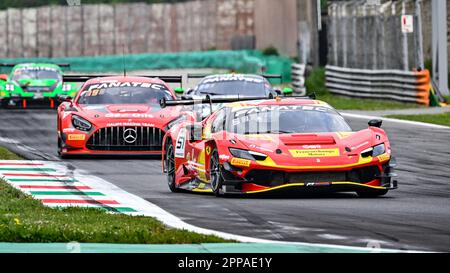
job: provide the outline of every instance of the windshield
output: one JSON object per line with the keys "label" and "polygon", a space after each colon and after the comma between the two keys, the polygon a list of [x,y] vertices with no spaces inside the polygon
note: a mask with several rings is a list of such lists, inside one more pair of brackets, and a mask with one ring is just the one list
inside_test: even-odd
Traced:
{"label": "windshield", "polygon": [[167,100],[173,100],[172,94],[167,88],[166,86],[160,84],[142,83],[120,82],[108,82],[110,83],[93,84],[88,86],[82,91],[78,100],[79,104],[89,105],[96,104],[150,104],[159,105],[161,99],[165,98]]}
{"label": "windshield", "polygon": [[18,69],[14,72],[13,79],[14,80],[16,81],[25,80],[48,79],[52,79],[60,81],[61,79],[61,74],[56,70],[48,68],[41,68],[35,67],[37,68]]}
{"label": "windshield", "polygon": [[220,77],[205,78],[197,87],[195,91],[197,95],[237,95],[257,97],[266,96],[266,92],[271,88],[268,82],[263,79],[258,77],[240,76],[224,76]]}
{"label": "windshield", "polygon": [[246,134],[279,133],[307,133],[336,132],[351,131],[351,129],[342,116],[339,115],[335,110],[325,107],[320,106],[298,105],[291,105],[289,106],[266,106],[242,108],[232,113],[233,118],[228,129],[235,133]]}

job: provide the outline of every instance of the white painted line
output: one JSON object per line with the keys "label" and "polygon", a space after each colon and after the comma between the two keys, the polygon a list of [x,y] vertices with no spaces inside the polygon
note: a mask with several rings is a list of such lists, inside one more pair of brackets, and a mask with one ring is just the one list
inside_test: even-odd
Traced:
{"label": "white painted line", "polygon": [[429,123],[414,121],[405,120],[390,118],[380,116],[360,115],[361,114],[346,113],[344,112],[340,114],[345,117],[364,119],[370,120],[371,119],[380,119],[384,121],[388,121],[391,122],[404,124],[416,126],[420,126],[439,129],[450,129],[450,127],[448,126],[438,125]]}

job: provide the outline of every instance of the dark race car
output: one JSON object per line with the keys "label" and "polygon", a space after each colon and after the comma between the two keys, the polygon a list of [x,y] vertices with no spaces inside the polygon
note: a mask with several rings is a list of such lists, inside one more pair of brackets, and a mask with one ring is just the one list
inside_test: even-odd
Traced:
{"label": "dark race car", "polygon": [[[201,78],[200,82],[192,89],[188,89],[182,97],[184,99],[203,99],[207,96],[212,98],[217,97],[227,97],[225,96],[244,98],[258,97],[273,98],[282,95],[288,95],[293,92],[291,88],[284,88],[283,91],[274,88],[269,81],[271,79],[276,79],[281,80],[281,75],[266,75],[244,74],[237,74],[231,73],[229,74],[202,75],[196,74],[188,74],[188,78]],[[203,118],[210,112],[209,105],[198,105],[191,110],[196,111],[198,116]],[[221,104],[213,104],[213,109],[218,109]]]}

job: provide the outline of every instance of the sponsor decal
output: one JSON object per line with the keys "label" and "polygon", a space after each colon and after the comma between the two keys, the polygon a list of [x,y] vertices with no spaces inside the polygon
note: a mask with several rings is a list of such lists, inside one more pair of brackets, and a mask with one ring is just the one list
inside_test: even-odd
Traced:
{"label": "sponsor decal", "polygon": [[307,149],[320,149],[321,147],[321,145],[303,145],[302,148]]}
{"label": "sponsor decal", "polygon": [[380,162],[388,161],[390,159],[390,155],[386,153],[378,156],[377,157]]}
{"label": "sponsor decal", "polygon": [[211,151],[211,147],[210,146],[206,146],[206,154],[209,155],[210,155]]}
{"label": "sponsor decal", "polygon": [[77,131],[73,128],[64,128],[63,131],[65,133],[74,132]]}
{"label": "sponsor decal", "polygon": [[329,186],[333,183],[329,182],[309,182],[305,183],[305,186],[308,187],[323,186]]}
{"label": "sponsor decal", "polygon": [[238,158],[234,158],[231,160],[231,164],[235,166],[240,166],[249,167],[251,162],[251,160],[244,159]]}
{"label": "sponsor decal", "polygon": [[155,125],[151,123],[147,123],[133,122],[116,122],[114,123],[107,123],[106,127],[119,127],[124,126],[137,127],[135,126],[142,127],[155,127]]}
{"label": "sponsor decal", "polygon": [[184,158],[185,152],[186,133],[186,129],[184,128],[182,128],[179,133],[176,142],[175,153],[175,157],[180,158]]}
{"label": "sponsor decal", "polygon": [[68,140],[85,140],[85,136],[86,138],[85,134],[68,134]]}
{"label": "sponsor decal", "polygon": [[318,149],[298,150],[289,150],[289,151],[293,157],[333,157],[338,156],[340,155],[339,150],[338,148],[332,148],[330,149]]}
{"label": "sponsor decal", "polygon": [[155,117],[151,114],[141,113],[108,113],[110,114],[105,114],[105,117],[108,118],[151,118]]}
{"label": "sponsor decal", "polygon": [[224,75],[214,76],[208,77],[204,80],[203,80],[201,84],[214,83],[218,82],[231,81],[241,81],[257,83],[262,83],[265,81],[261,78],[257,77],[251,77],[240,74],[228,74]]}
{"label": "sponsor decal", "polygon": [[222,154],[220,156],[219,154],[219,159],[224,160],[229,160],[230,158],[230,156]]}
{"label": "sponsor decal", "polygon": [[335,111],[327,107],[322,106],[306,105],[266,105],[268,106],[248,107],[241,109],[235,111],[234,116],[235,119],[242,118],[240,117],[264,112],[277,111],[296,111],[294,110],[312,111],[325,112],[329,111],[333,112]]}
{"label": "sponsor decal", "polygon": [[19,74],[25,71],[51,71],[58,72],[58,70],[54,68],[48,67],[40,67],[28,66],[24,66],[26,67],[21,67],[15,70],[14,74]]}
{"label": "sponsor decal", "polygon": [[96,84],[93,84],[88,87],[88,91],[98,89],[102,89],[118,87],[137,87],[150,88],[160,90],[167,90],[167,89],[164,85],[160,84],[153,83],[137,82],[129,82],[111,81],[107,81],[109,82],[104,82]]}

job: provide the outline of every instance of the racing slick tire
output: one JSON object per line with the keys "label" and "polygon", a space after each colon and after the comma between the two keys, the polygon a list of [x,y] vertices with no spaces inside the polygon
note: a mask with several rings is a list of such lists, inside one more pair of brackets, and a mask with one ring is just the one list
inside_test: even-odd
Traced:
{"label": "racing slick tire", "polygon": [[172,141],[169,139],[167,142],[166,149],[165,162],[167,170],[167,180],[169,188],[172,192],[179,192],[180,190],[177,186],[175,182],[176,177],[175,170],[176,172],[175,161],[174,147]]}
{"label": "racing slick tire", "polygon": [[357,191],[357,195],[362,198],[374,198],[385,195],[388,191],[388,189],[384,189],[382,190],[361,191]]}
{"label": "racing slick tire", "polygon": [[60,137],[58,135],[57,147],[58,145],[57,152],[58,156],[62,159],[64,159],[68,157],[66,156],[62,153],[62,141]]}
{"label": "racing slick tire", "polygon": [[217,197],[222,196],[221,190],[223,183],[223,177],[221,171],[219,157],[218,152],[216,148],[214,148],[211,154],[210,161],[210,169],[211,187],[213,192]]}

